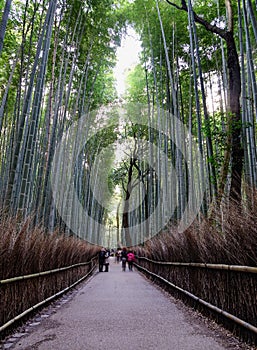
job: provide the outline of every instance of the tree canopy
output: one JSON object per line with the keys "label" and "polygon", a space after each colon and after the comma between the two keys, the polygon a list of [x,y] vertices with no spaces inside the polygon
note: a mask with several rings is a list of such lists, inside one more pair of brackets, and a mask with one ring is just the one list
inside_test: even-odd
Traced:
{"label": "tree canopy", "polygon": [[[156,221],[160,229],[180,220],[190,223],[189,212],[195,212],[201,197],[200,211],[194,215],[210,215],[211,208],[216,205],[221,208],[225,200],[236,201],[239,205],[252,206],[251,188],[255,188],[257,180],[256,161],[256,133],[257,99],[256,71],[257,13],[256,2],[251,0],[235,1],[204,1],[115,0],[91,1],[65,0],[35,0],[31,1],[8,0],[0,2],[1,17],[0,38],[0,128],[1,132],[0,153],[0,204],[5,213],[23,218],[33,214],[35,224],[42,223],[50,232],[57,226],[70,233],[69,220],[79,221],[79,209],[74,205],[73,188],[80,203],[94,220],[74,233],[90,241],[92,235],[101,236],[102,227],[93,222],[104,224],[110,220],[126,230],[145,221],[143,240],[149,237],[150,226]],[[139,63],[127,75],[127,88],[121,103],[118,99],[113,71],[116,60],[116,51],[128,26],[132,26],[140,36],[142,50]],[[62,178],[67,170],[64,164],[58,164],[56,154],[60,149],[60,144],[71,157],[73,174],[71,182],[65,187],[62,199],[66,221],[57,209],[53,194],[51,175],[54,167],[56,177]],[[118,216],[110,219],[110,202],[116,186],[120,187],[121,195],[117,198]],[[126,156],[122,165],[115,160],[119,149],[124,140],[133,140],[133,147],[124,152]],[[83,143],[71,150],[70,137],[83,138]],[[131,196],[134,180],[141,184],[137,189],[138,198]],[[131,236],[128,230],[123,237],[123,243],[132,245]],[[137,120],[124,119],[123,112],[137,116]],[[140,160],[142,149],[149,159]],[[103,181],[108,181],[108,187],[100,187]],[[123,209],[118,203],[124,197]],[[170,197],[175,204],[169,206]]]}

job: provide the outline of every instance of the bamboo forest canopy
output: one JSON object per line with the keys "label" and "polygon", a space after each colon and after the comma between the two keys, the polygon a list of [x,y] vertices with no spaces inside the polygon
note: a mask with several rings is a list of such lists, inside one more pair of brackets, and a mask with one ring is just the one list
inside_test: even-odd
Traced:
{"label": "bamboo forest canopy", "polygon": [[[58,228],[93,243],[106,245],[106,231],[109,238],[108,244],[135,245],[174,225],[181,231],[185,230],[197,216],[212,215],[210,208],[223,206],[226,201],[236,201],[239,206],[252,206],[252,190],[257,185],[256,151],[257,87],[256,83],[257,49],[257,2],[253,0],[232,1],[226,0],[201,1],[127,0],[80,1],[76,0],[1,0],[0,5],[2,15],[0,31],[0,127],[1,131],[0,150],[0,203],[3,215],[15,215],[22,219],[31,216],[35,225],[43,225],[48,232]],[[128,72],[125,95],[118,99],[113,70],[116,63],[116,52],[128,27],[133,27],[140,37],[141,45],[140,63]]]}

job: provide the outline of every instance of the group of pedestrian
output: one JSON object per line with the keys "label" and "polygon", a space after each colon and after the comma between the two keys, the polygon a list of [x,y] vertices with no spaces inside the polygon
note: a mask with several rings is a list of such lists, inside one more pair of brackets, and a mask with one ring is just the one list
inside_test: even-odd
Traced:
{"label": "group of pedestrian", "polygon": [[121,252],[122,272],[126,270],[126,266],[128,263],[128,267],[130,271],[133,271],[133,264],[135,260],[135,255],[132,250],[127,250],[126,246],[125,248],[124,246]]}
{"label": "group of pedestrian", "polygon": [[[133,271],[133,264],[135,260],[135,255],[132,250],[127,250],[127,248],[123,246],[122,250],[117,250],[115,255],[116,261],[118,264],[121,260],[122,270],[122,271],[126,271],[126,267],[128,263],[128,267],[129,271]],[[109,255],[107,250],[103,247],[99,253],[99,272],[103,271],[103,267],[105,266],[105,270],[104,271],[107,272],[108,270],[109,263],[108,262]]]}

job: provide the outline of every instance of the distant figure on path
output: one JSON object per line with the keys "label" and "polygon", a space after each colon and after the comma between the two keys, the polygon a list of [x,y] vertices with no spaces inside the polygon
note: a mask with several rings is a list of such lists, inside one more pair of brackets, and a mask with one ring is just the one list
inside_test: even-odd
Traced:
{"label": "distant figure on path", "polygon": [[122,271],[125,271],[126,269],[127,255],[127,251],[126,247],[123,247],[121,254],[122,267]]}
{"label": "distant figure on path", "polygon": [[101,250],[99,253],[98,259],[99,263],[99,272],[102,272],[103,271],[103,267],[105,263],[106,255],[106,250],[103,246]]}
{"label": "distant figure on path", "polygon": [[119,263],[121,258],[121,250],[119,249],[118,248],[115,254],[116,259],[116,263]]}
{"label": "distant figure on path", "polygon": [[133,262],[135,261],[135,257],[134,253],[130,250],[127,255],[128,266],[130,271],[133,271]]}

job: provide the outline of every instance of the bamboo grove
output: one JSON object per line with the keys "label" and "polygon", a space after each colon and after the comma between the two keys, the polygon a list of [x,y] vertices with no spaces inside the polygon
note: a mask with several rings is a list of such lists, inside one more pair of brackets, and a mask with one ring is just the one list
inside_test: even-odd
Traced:
{"label": "bamboo grove", "polygon": [[[34,225],[42,224],[49,231],[59,228],[92,242],[92,235],[96,236],[95,242],[103,244],[102,233],[104,225],[115,226],[117,230],[116,244],[134,245],[144,241],[168,226],[182,220],[189,226],[191,212],[196,217],[212,215],[213,208],[222,208],[226,202],[235,201],[240,208],[252,207],[254,200],[253,195],[257,180],[256,157],[256,143],[257,89],[256,81],[257,47],[257,2],[252,0],[224,1],[160,1],[156,0],[114,1],[43,0],[1,2],[2,18],[0,34],[1,88],[0,121],[1,134],[0,185],[2,215],[16,216],[21,220],[33,215]],[[115,64],[115,52],[127,27],[132,25],[140,36],[142,45],[141,62],[128,75],[126,93],[122,102],[117,100],[112,69]],[[66,173],[72,169],[71,179],[59,199],[61,210],[57,211],[52,191],[51,176],[54,161],[55,180],[65,183]],[[116,200],[116,216],[111,218],[109,205],[118,185],[125,203]],[[81,138],[81,147],[69,150],[70,127],[76,122],[75,138]],[[74,188],[78,199],[93,220],[82,221],[72,193]],[[126,146],[126,159],[118,164],[115,160],[115,151]],[[58,163],[55,156],[61,139],[67,152]],[[121,118],[120,107],[127,116]],[[72,221],[77,230],[70,229]],[[70,168],[65,167],[65,156]],[[101,185],[108,181],[108,188]],[[98,161],[101,152],[105,155]],[[93,127],[94,135],[89,132]]]}
{"label": "bamboo grove", "polygon": [[7,22],[6,31],[1,33],[4,43],[1,55],[1,99],[1,201],[3,209],[11,215],[17,215],[22,219],[34,214],[36,224],[42,223],[50,230],[61,224],[56,215],[52,200],[51,188],[49,180],[52,160],[56,146],[70,124],[91,108],[111,102],[115,97],[113,86],[112,68],[114,64],[115,52],[114,48],[119,42],[119,36],[124,22],[121,15],[115,12],[115,6],[112,1],[85,3],[78,1],[13,1],[11,7],[5,6],[2,22]]}

